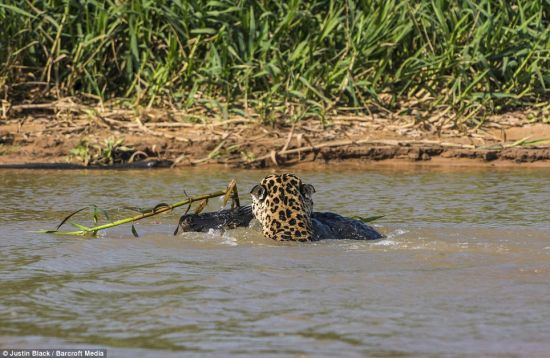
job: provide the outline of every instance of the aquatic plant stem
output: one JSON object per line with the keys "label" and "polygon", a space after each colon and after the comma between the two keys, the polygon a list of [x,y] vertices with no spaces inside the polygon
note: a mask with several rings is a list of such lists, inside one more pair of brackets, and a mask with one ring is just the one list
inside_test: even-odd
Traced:
{"label": "aquatic plant stem", "polygon": [[169,211],[181,206],[193,203],[194,202],[221,196],[226,195],[227,190],[224,190],[193,197],[189,197],[188,199],[169,205],[165,205],[142,214],[122,219],[105,224],[93,227],[87,227],[80,225],[77,226],[82,230],[66,232],[54,230],[42,230],[36,232],[40,233],[48,233],[60,235],[80,235],[91,234],[95,235],[98,231],[141,220],[156,215]]}

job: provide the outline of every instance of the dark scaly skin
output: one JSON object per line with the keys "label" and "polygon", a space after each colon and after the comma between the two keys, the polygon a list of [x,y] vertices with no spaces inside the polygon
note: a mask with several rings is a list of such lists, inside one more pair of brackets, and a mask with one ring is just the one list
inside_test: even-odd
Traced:
{"label": "dark scaly skin", "polygon": [[329,212],[313,212],[312,217],[314,240],[336,239],[359,240],[376,240],[385,237],[372,227],[360,221]]}
{"label": "dark scaly skin", "polygon": [[183,215],[180,219],[179,226],[183,232],[208,232],[209,230],[228,229],[232,229],[238,227],[247,227],[254,217],[251,206],[243,206],[232,209],[228,209],[215,212],[210,212],[198,214],[189,214]]}
{"label": "dark scaly skin", "polygon": [[[312,241],[332,239],[363,240],[375,240],[383,238],[383,235],[378,232],[372,227],[360,221],[329,212],[313,212],[311,218],[313,229]],[[250,222],[254,217],[251,206],[243,206],[238,208],[198,214],[189,214],[182,216],[180,221],[182,230],[190,232],[207,232],[212,229],[216,230],[221,229],[229,229],[239,227],[245,227],[249,226]]]}

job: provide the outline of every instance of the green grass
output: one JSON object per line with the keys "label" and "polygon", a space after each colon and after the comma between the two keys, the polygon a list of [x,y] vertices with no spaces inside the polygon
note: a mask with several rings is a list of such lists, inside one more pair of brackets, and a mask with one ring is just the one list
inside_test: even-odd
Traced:
{"label": "green grass", "polygon": [[133,148],[125,146],[123,139],[106,138],[102,143],[92,142],[82,138],[79,143],[70,151],[69,158],[76,158],[85,165],[110,165],[127,162],[135,151]]}
{"label": "green grass", "polygon": [[103,101],[122,97],[128,105],[169,106],[182,109],[200,108],[227,116],[256,114],[265,122],[283,118],[294,121],[307,116],[323,118],[337,111],[367,112],[367,106],[374,104],[398,111],[398,105],[421,98],[427,108],[451,107],[461,122],[479,113],[492,113],[519,107],[545,107],[550,99],[550,4],[549,0],[414,1],[410,0],[286,1],[247,0],[235,1],[149,1],[143,0],[107,1],[21,1],[3,0],[0,5],[0,94],[14,104],[33,98],[43,100],[72,96]]}

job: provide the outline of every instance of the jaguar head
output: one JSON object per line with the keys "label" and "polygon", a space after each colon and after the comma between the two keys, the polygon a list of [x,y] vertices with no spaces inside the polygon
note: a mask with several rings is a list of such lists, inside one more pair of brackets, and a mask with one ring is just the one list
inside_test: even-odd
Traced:
{"label": "jaguar head", "polygon": [[251,191],[252,199],[252,207],[253,213],[257,220],[261,223],[264,236],[279,241],[309,241],[313,240],[313,234],[311,218],[313,206],[312,195],[315,191],[314,187],[309,184],[304,184],[300,178],[293,174],[288,173],[277,175],[268,175],[257,185],[253,187]]}

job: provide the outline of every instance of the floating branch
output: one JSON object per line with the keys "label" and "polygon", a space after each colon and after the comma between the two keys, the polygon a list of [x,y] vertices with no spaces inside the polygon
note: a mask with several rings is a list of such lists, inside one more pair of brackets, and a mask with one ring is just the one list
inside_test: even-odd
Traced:
{"label": "floating branch", "polygon": [[[98,231],[129,223],[131,223],[169,211],[181,206],[188,205],[194,202],[201,201],[197,211],[200,212],[206,205],[208,199],[216,197],[224,196],[224,207],[230,198],[232,199],[234,205],[240,206],[240,204],[235,180],[232,180],[229,184],[226,190],[211,193],[193,197],[187,197],[187,199],[173,204],[168,204],[162,203],[147,211],[142,212],[141,214],[115,221],[105,224],[92,227],[89,227],[73,223],[71,224],[81,230],[75,231],[59,231],[59,228],[66,223],[69,218],[85,209],[81,209],[71,214],[61,222],[61,224],[54,230],[42,230],[36,232],[40,233],[45,233],[61,235],[84,235],[88,234],[95,235]],[[137,231],[132,223],[132,234],[137,237]]]}

